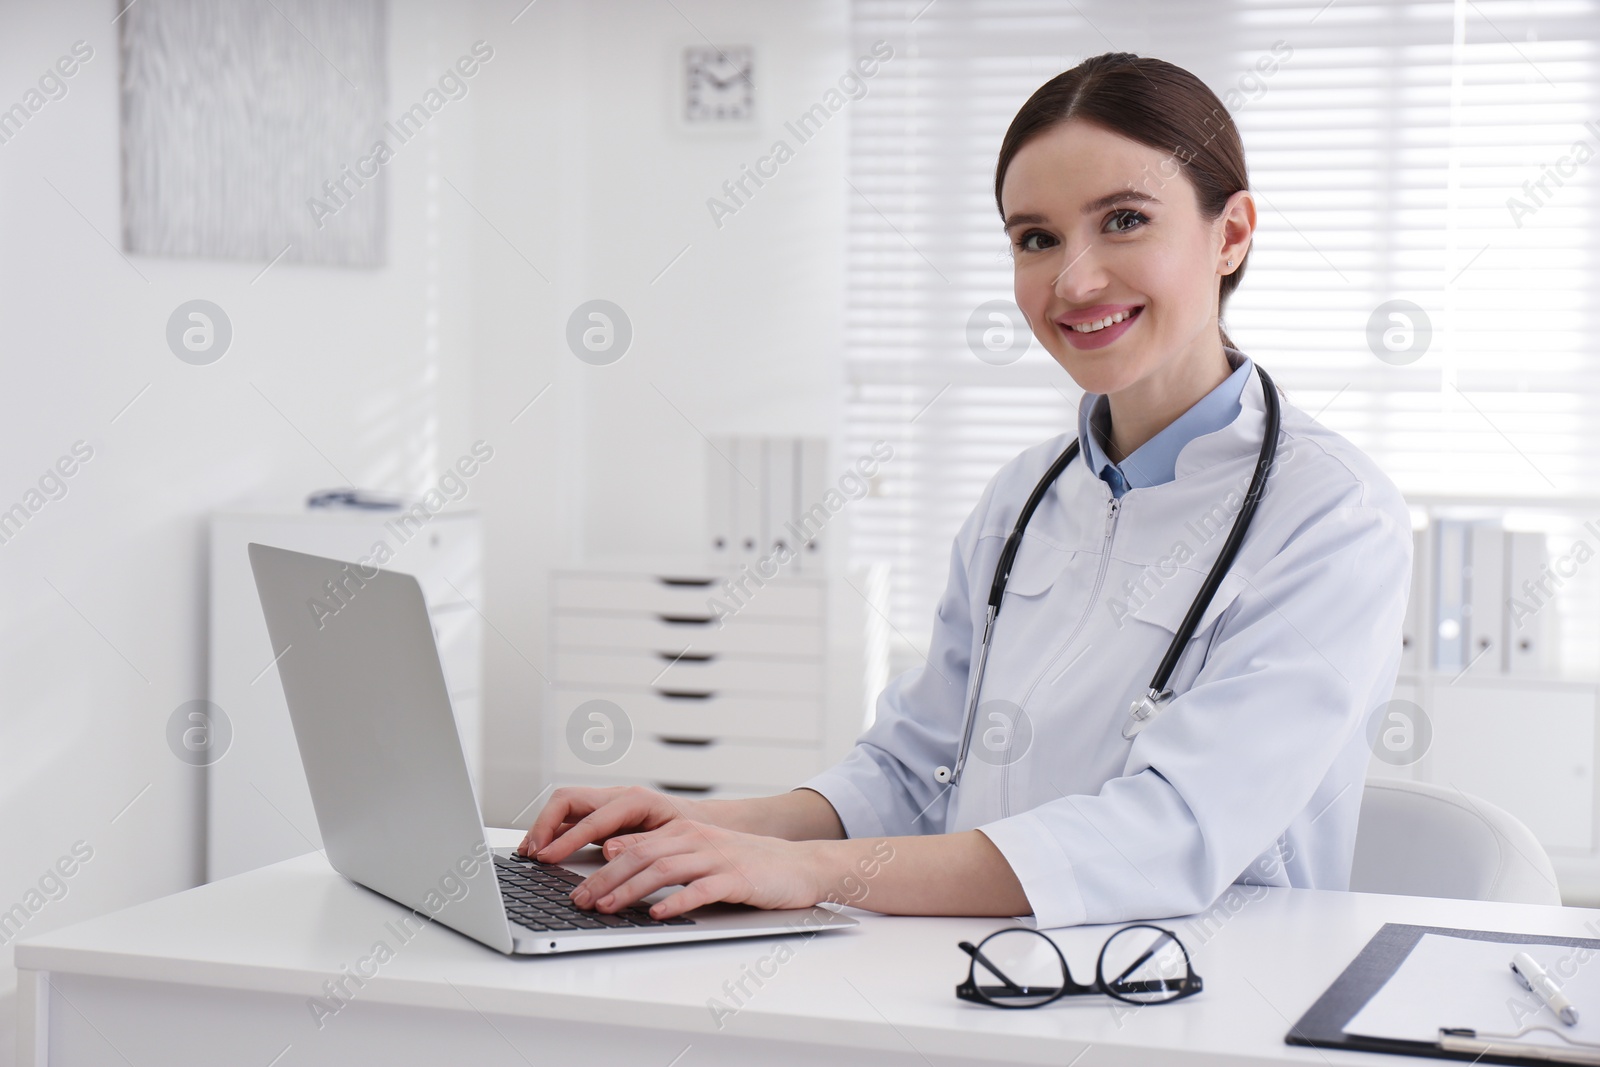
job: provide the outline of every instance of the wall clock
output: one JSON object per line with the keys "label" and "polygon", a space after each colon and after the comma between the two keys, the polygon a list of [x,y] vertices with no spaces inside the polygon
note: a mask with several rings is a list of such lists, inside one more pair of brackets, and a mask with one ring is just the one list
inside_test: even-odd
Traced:
{"label": "wall clock", "polygon": [[749,125],[755,120],[756,95],[753,68],[753,47],[749,45],[693,46],[685,48],[683,53],[684,101],[683,119],[686,123],[697,126]]}

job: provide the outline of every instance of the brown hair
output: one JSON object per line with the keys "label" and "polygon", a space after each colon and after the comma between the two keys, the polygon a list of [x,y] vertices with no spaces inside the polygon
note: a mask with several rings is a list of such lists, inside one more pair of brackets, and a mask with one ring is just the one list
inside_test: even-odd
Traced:
{"label": "brown hair", "polygon": [[[1249,186],[1241,138],[1229,112],[1215,94],[1191,72],[1162,60],[1124,52],[1096,55],[1053,78],[1035,91],[1015,116],[1002,141],[995,174],[995,202],[1003,220],[1001,189],[1008,166],[1022,146],[1047,130],[1073,119],[1082,119],[1157,150],[1169,152],[1194,189],[1201,218],[1215,222],[1232,194]],[[1223,344],[1236,348],[1220,323],[1221,311],[1242,280],[1248,260],[1248,249],[1236,269],[1220,278],[1219,330]]]}

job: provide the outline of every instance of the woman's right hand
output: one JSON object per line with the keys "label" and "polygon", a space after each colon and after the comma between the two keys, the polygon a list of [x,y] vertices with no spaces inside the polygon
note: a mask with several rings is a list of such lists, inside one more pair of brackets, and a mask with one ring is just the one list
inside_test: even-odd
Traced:
{"label": "woman's right hand", "polygon": [[697,809],[697,801],[675,798],[642,786],[590,787],[575,786],[556,788],[517,849],[518,854],[531,855],[543,862],[558,863],[588,843],[599,843],[619,834],[650,831],[679,819],[709,821]]}

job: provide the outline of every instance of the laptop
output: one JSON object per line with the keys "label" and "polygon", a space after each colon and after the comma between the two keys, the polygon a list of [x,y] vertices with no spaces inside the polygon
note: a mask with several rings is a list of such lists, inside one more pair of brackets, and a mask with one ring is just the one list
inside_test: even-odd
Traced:
{"label": "laptop", "polygon": [[814,933],[856,926],[856,920],[824,906],[769,911],[728,903],[709,904],[668,920],[653,920],[645,909],[675,889],[660,889],[634,906],[611,915],[575,908],[566,895],[584,874],[488,846],[420,585],[409,575],[254,543],[248,553],[328,861],[343,876],[505,954],[546,954],[730,938]]}

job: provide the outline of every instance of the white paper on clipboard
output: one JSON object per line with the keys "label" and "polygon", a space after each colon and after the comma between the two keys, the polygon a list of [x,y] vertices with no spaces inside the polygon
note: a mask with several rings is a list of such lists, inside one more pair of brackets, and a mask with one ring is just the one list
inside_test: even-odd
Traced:
{"label": "white paper on clipboard", "polygon": [[[1572,1041],[1600,1043],[1600,950],[1581,947],[1487,941],[1430,933],[1423,935],[1391,977],[1343,1027],[1345,1033],[1358,1036],[1427,1042],[1437,1042],[1440,1027],[1469,1028],[1483,1033],[1513,1033],[1530,1024],[1548,1025]],[[1566,1027],[1536,995],[1520,987],[1509,966],[1518,951],[1525,951],[1553,978],[1578,1011],[1577,1025]],[[1565,1044],[1558,1036],[1534,1031],[1521,1041],[1558,1047]]]}

